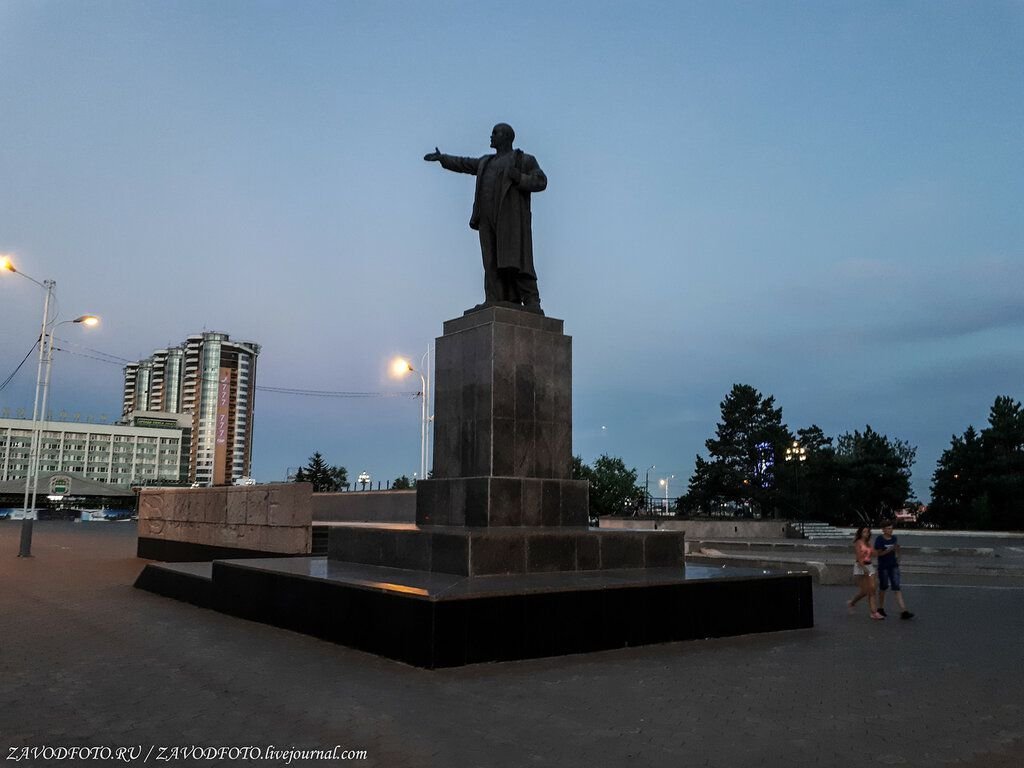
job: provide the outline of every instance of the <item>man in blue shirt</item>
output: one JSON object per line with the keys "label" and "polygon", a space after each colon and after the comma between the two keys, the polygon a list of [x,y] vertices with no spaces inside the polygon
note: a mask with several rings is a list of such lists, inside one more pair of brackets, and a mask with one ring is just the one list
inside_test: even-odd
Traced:
{"label": "man in blue shirt", "polygon": [[884,606],[886,591],[891,588],[901,611],[900,619],[910,619],[915,615],[907,610],[901,590],[899,564],[900,548],[897,537],[893,533],[893,522],[887,520],[882,523],[882,534],[877,537],[874,543],[874,548],[877,555],[877,562],[879,590],[878,612],[885,616]]}

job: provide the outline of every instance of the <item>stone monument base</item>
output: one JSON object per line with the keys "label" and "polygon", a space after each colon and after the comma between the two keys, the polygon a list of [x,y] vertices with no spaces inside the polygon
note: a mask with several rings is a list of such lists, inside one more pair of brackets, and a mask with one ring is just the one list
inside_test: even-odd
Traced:
{"label": "stone monument base", "polygon": [[458,526],[421,526],[405,524],[338,524],[329,529],[328,558],[333,561],[468,576],[483,576],[556,572],[595,571],[626,568],[683,567],[685,534],[680,531],[605,531],[582,528],[513,527],[499,528],[469,528]]}
{"label": "stone monument base", "polygon": [[807,574],[768,574],[761,570],[696,566],[466,577],[459,575],[347,563],[329,559],[300,557],[284,559],[228,560],[204,564],[148,564],[136,583],[137,587],[243,618],[278,626],[421,667],[435,668],[586,652],[666,642],[813,627],[811,576]]}
{"label": "stone monument base", "polygon": [[518,477],[483,476],[479,477],[428,479],[416,483],[416,521],[423,525],[456,526],[543,526],[558,527],[573,526],[585,529],[588,524],[588,482],[584,480]]}

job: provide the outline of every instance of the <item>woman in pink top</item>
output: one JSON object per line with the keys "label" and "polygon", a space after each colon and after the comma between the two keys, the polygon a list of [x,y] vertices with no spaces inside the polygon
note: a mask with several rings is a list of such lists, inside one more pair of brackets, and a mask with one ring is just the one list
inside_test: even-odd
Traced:
{"label": "woman in pink top", "polygon": [[863,526],[858,528],[854,538],[854,546],[855,562],[853,572],[860,591],[847,603],[851,611],[863,597],[868,597],[871,619],[881,620],[885,617],[877,612],[876,603],[875,568],[871,561],[873,552],[871,542],[871,531],[869,527]]}

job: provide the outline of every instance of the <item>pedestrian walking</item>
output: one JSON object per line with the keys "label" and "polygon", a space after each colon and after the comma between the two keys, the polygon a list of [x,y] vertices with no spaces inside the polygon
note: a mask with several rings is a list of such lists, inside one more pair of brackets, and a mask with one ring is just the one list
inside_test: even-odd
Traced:
{"label": "pedestrian walking", "polygon": [[874,548],[877,555],[877,577],[879,590],[878,601],[878,612],[883,616],[887,616],[884,608],[886,593],[891,589],[901,611],[900,618],[905,620],[913,618],[914,614],[908,610],[902,596],[899,563],[901,551],[898,541],[898,537],[893,534],[893,521],[887,520],[882,523],[882,533],[875,539]]}
{"label": "pedestrian walking", "polygon": [[848,608],[852,611],[860,600],[866,597],[869,603],[871,620],[883,620],[884,616],[876,610],[876,597],[875,568],[872,562],[873,549],[871,543],[871,532],[870,527],[862,526],[857,529],[853,544],[855,560],[853,572],[859,591],[848,603]]}

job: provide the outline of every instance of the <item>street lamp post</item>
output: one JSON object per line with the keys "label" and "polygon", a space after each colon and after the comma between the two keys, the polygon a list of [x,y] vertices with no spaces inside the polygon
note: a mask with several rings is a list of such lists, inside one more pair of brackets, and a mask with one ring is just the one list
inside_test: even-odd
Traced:
{"label": "street lamp post", "polygon": [[47,395],[52,367],[53,335],[56,327],[66,323],[81,323],[92,326],[98,322],[98,318],[92,315],[84,315],[72,321],[65,321],[51,326],[49,315],[51,301],[54,295],[56,282],[52,280],[39,281],[15,268],[11,258],[6,255],[0,255],[0,269],[19,275],[45,290],[43,314],[40,333],[36,383],[33,410],[29,460],[26,476],[19,549],[19,557],[30,557],[35,509],[38,487],[38,478],[41,448],[41,425],[45,418]]}
{"label": "street lamp post", "polygon": [[796,483],[798,511],[802,519],[804,515],[801,492],[800,494],[800,479],[802,463],[807,459],[806,449],[795,439],[791,446],[787,447],[785,453],[786,462],[797,461],[796,470]]}
{"label": "street lamp post", "polygon": [[654,465],[650,465],[645,472],[645,514],[650,513],[651,499],[649,491],[649,472],[657,467]]}
{"label": "street lamp post", "polygon": [[433,417],[428,414],[428,405],[430,400],[429,383],[429,357],[430,351],[429,347],[421,359],[421,370],[414,369],[410,362],[403,358],[396,358],[392,364],[392,373],[397,377],[403,376],[408,373],[417,373],[421,379],[421,390],[417,395],[421,400],[421,429],[419,478],[426,479],[428,469],[428,432],[429,424]]}
{"label": "street lamp post", "polygon": [[665,478],[659,479],[659,483],[664,489],[663,509],[666,517],[669,513],[668,505],[670,480],[674,478],[674,473]]}
{"label": "street lamp post", "polygon": [[[39,470],[41,459],[41,441],[42,425],[46,420],[46,413],[53,360],[54,342],[56,329],[62,325],[71,324],[83,324],[90,327],[94,326],[99,322],[99,318],[93,315],[83,315],[73,320],[63,321],[52,325],[47,334],[47,338],[45,358],[45,371],[42,382],[39,426],[36,429],[36,449],[34,459],[31,463],[32,480],[31,509],[35,510],[39,479]],[[30,555],[31,537],[31,524],[30,529],[25,556]]]}

